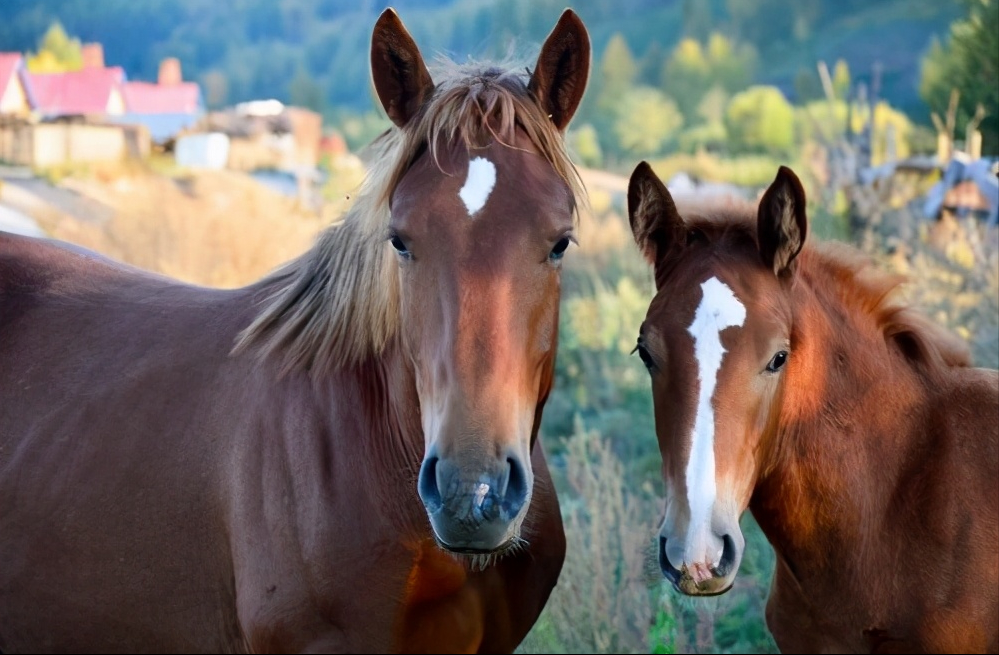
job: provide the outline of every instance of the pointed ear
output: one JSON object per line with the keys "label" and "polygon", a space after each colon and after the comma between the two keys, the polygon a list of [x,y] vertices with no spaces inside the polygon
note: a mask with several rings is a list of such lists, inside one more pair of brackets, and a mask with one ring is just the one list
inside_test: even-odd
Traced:
{"label": "pointed ear", "polygon": [[374,85],[379,99],[389,118],[395,125],[402,127],[412,118],[432,93],[434,85],[417,45],[394,10],[387,7],[378,19],[374,28],[371,47],[371,68]]}
{"label": "pointed ear", "polygon": [[686,228],[669,191],[647,162],[641,161],[630,177],[628,192],[628,210],[631,227],[636,243],[647,260],[654,266],[675,246],[684,244]]}
{"label": "pointed ear", "polygon": [[529,84],[529,89],[550,117],[558,130],[563,131],[570,121],[581,101],[588,79],[591,51],[589,36],[580,18],[570,9],[566,9],[543,45]]}
{"label": "pointed ear", "polygon": [[807,233],[806,200],[804,189],[798,178],[790,168],[781,166],[774,181],[764,194],[759,204],[757,225],[759,249],[763,263],[779,276],[789,274],[792,270],[792,262],[803,247]]}

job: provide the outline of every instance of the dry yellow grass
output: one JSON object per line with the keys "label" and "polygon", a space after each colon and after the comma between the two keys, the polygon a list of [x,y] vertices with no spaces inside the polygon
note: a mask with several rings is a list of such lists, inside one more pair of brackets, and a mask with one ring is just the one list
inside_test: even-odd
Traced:
{"label": "dry yellow grass", "polygon": [[63,185],[105,204],[114,210],[112,218],[103,222],[81,220],[54,212],[35,218],[50,236],[92,249],[120,261],[196,284],[230,288],[248,284],[308,248],[319,231],[330,222],[330,218],[300,209],[294,201],[268,189],[245,175],[228,172],[197,172],[176,179],[133,169],[64,180]]}

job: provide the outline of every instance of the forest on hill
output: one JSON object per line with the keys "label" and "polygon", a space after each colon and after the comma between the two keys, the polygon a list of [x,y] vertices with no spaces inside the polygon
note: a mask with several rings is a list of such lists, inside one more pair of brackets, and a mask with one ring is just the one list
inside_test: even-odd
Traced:
{"label": "forest on hill", "polygon": [[882,93],[888,100],[920,122],[929,122],[927,109],[919,95],[919,61],[936,37],[945,37],[950,22],[963,12],[959,1],[866,0],[585,0],[571,4],[561,0],[307,0],[236,0],[228,4],[206,0],[103,0],[97,4],[88,0],[6,0],[0,8],[0,50],[30,51],[53,20],[61,21],[67,32],[85,41],[103,42],[107,62],[123,66],[132,78],[152,79],[163,56],[177,56],[183,63],[185,75],[204,84],[209,107],[261,97],[273,97],[327,111],[344,108],[362,112],[372,108],[367,61],[370,30],[378,13],[390,5],[396,8],[420,45],[456,57],[497,58],[535,48],[567,3],[580,14],[592,35],[596,65],[600,64],[614,35],[621,36],[647,84],[660,85],[671,53],[685,36],[706,44],[714,33],[726,38],[744,69],[732,83],[775,84],[796,102],[821,93],[814,63],[842,59],[854,71],[868,76],[876,63],[882,67]]}

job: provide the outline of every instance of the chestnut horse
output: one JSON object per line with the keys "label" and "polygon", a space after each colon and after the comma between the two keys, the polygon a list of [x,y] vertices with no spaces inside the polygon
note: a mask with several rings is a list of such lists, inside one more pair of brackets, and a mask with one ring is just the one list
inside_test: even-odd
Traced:
{"label": "chestnut horse", "polygon": [[644,162],[632,174],[628,196],[630,222],[638,246],[654,268],[656,293],[640,331],[637,350],[651,374],[656,425],[667,495],[666,512],[659,536],[659,559],[662,572],[678,591],[691,595],[721,594],[731,588],[745,547],[738,520],[748,506],[776,552],[777,564],[767,608],[767,624],[784,652],[997,652],[999,635],[999,371],[971,368],[965,345],[896,298],[900,278],[886,274],[846,244],[806,244],[806,199],[795,173],[783,166],[757,206],[730,205],[679,213],[667,189]]}
{"label": "chestnut horse", "polygon": [[577,15],[566,10],[545,42],[533,71],[469,65],[448,67],[435,84],[415,43],[393,11],[385,10],[374,28],[370,60],[376,92],[394,126],[380,138],[366,185],[346,219],[322,234],[312,249],[264,280],[238,290],[199,289],[47,241],[0,236],[0,651],[512,652],[533,625],[556,582],[566,551],[559,506],[536,432],[552,383],[557,341],[561,259],[573,236],[579,180],[563,146],[564,129],[582,98],[591,59],[588,35]]}

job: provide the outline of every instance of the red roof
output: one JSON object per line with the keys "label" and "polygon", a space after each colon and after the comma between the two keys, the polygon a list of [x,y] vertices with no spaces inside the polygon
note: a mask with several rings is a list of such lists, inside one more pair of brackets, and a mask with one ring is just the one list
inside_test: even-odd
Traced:
{"label": "red roof", "polygon": [[70,72],[47,74],[27,74],[35,100],[37,110],[46,115],[99,114],[106,112],[112,92],[115,88],[120,88],[125,79],[124,70],[120,67],[84,69]]}
{"label": "red roof", "polygon": [[199,111],[199,86],[192,82],[185,82],[163,85],[145,82],[127,82],[123,88],[124,100],[127,112],[142,114],[193,114]]}
{"label": "red roof", "polygon": [[22,64],[22,55],[19,53],[12,53],[0,52],[0,95],[6,89],[9,82],[14,76],[20,68]]}

